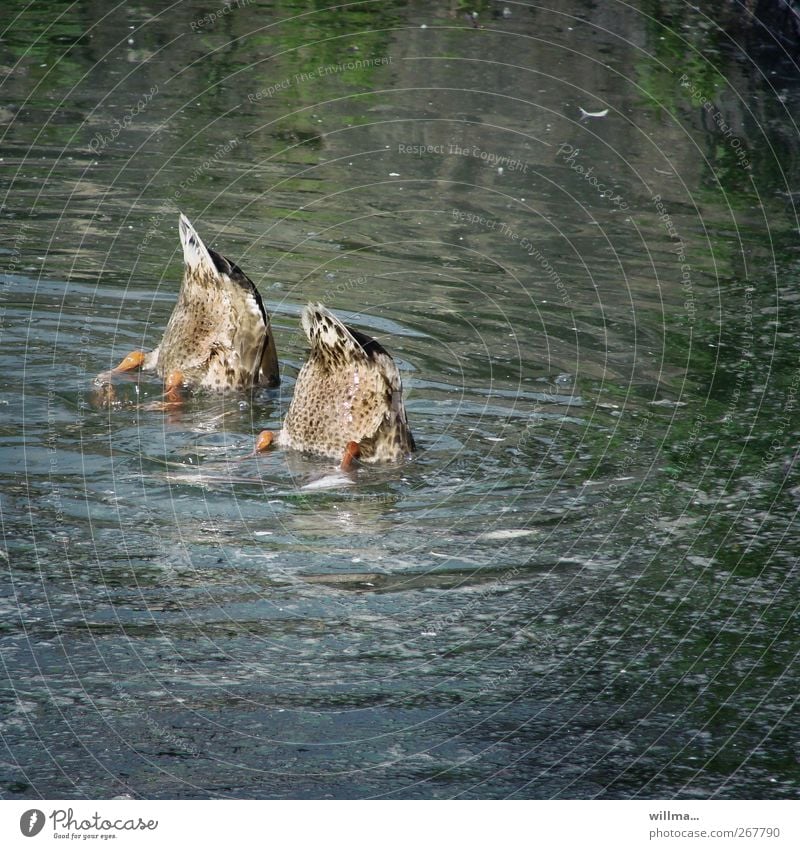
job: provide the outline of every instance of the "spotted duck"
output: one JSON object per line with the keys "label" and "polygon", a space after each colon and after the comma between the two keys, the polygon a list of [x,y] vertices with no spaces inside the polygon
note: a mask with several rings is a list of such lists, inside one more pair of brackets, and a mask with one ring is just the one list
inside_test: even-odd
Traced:
{"label": "spotted duck", "polygon": [[261,385],[273,387],[280,383],[277,355],[269,317],[256,287],[237,265],[205,245],[186,216],[181,214],[179,224],[185,267],[178,299],[159,345],[151,352],[135,351],[127,355],[117,367],[98,376],[98,383],[106,382],[112,375],[138,369],[155,372],[164,380],[168,398],[177,399],[181,387],[216,391],[245,390]]}
{"label": "spotted duck", "polygon": [[310,344],[310,353],[298,376],[288,413],[280,431],[263,431],[257,439],[256,450],[261,452],[272,445],[299,450],[340,460],[343,468],[348,468],[356,458],[365,462],[388,462],[401,460],[416,449],[404,408],[402,385],[398,370],[392,358],[376,340],[345,325],[322,305],[317,303],[308,305],[302,313],[301,324]]}

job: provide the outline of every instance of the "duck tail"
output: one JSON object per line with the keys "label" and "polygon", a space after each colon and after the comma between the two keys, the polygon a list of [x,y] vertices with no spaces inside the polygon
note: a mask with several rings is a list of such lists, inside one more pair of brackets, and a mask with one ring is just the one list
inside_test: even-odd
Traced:
{"label": "duck tail", "polygon": [[356,361],[363,361],[367,358],[363,347],[357,342],[352,333],[343,323],[320,303],[309,303],[302,312],[301,323],[311,346],[312,354],[317,360],[333,367]]}
{"label": "duck tail", "polygon": [[184,256],[184,261],[188,271],[204,271],[209,274],[217,275],[217,268],[208,249],[187,217],[181,213],[179,221],[179,227]]}

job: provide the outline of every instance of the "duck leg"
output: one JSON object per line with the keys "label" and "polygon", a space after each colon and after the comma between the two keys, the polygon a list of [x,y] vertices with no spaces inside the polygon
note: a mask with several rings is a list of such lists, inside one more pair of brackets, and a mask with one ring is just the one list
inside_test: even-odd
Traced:
{"label": "duck leg", "polygon": [[340,467],[342,471],[348,471],[352,468],[354,461],[358,459],[361,455],[361,449],[360,444],[354,441],[348,442],[344,452],[342,461]]}
{"label": "duck leg", "polygon": [[272,445],[275,438],[275,434],[273,431],[263,430],[257,438],[255,448],[255,455],[266,450]]}
{"label": "duck leg", "polygon": [[130,353],[115,367],[108,371],[98,374],[94,381],[97,384],[108,382],[113,375],[133,371],[141,367],[145,359],[145,353],[138,350]]}
{"label": "duck leg", "polygon": [[182,390],[184,382],[184,374],[179,370],[174,370],[167,375],[165,382],[165,399],[172,403],[182,403],[184,399]]}
{"label": "duck leg", "polygon": [[144,406],[143,409],[150,411],[163,411],[179,409],[183,406],[185,399],[183,388],[185,381],[183,373],[179,370],[174,370],[166,376],[164,387],[165,387],[164,399],[160,401],[155,401]]}

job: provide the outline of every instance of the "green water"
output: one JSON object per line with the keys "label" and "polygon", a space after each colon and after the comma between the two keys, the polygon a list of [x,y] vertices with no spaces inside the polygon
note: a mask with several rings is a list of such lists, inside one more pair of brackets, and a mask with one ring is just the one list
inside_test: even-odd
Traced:
{"label": "green water", "polygon": [[[0,793],[1,797],[797,798],[800,749],[790,719],[800,683],[797,660],[800,338],[800,255],[798,251],[798,71],[781,51],[715,4],[554,2],[545,7],[480,4],[479,29],[446,3],[366,3],[329,10],[305,3],[253,2],[215,10],[200,2],[123,5],[13,2],[2,25],[0,379],[0,610]],[[91,379],[132,349],[156,345],[174,303],[183,266],[176,227],[179,211],[256,282],[272,315],[284,380],[280,389],[243,397],[196,397],[179,413],[141,410],[162,388],[148,377],[121,379],[119,408],[94,406]],[[298,314],[316,299],[383,343],[400,365],[417,453],[410,462],[337,479],[328,460],[277,451],[252,459],[253,437],[284,417],[306,349]]]}

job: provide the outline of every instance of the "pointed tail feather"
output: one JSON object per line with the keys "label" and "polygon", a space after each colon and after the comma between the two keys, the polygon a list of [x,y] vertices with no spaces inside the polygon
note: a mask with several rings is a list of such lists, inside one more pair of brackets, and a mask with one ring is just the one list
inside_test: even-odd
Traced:
{"label": "pointed tail feather", "polygon": [[193,270],[203,269],[212,274],[216,274],[216,266],[207,248],[189,220],[185,215],[180,214],[179,227],[185,262],[188,269]]}
{"label": "pointed tail feather", "polygon": [[388,354],[376,340],[369,336],[345,325],[320,303],[309,303],[302,312],[301,322],[314,354],[324,360],[333,361],[363,361],[374,360],[379,354],[390,358]]}

